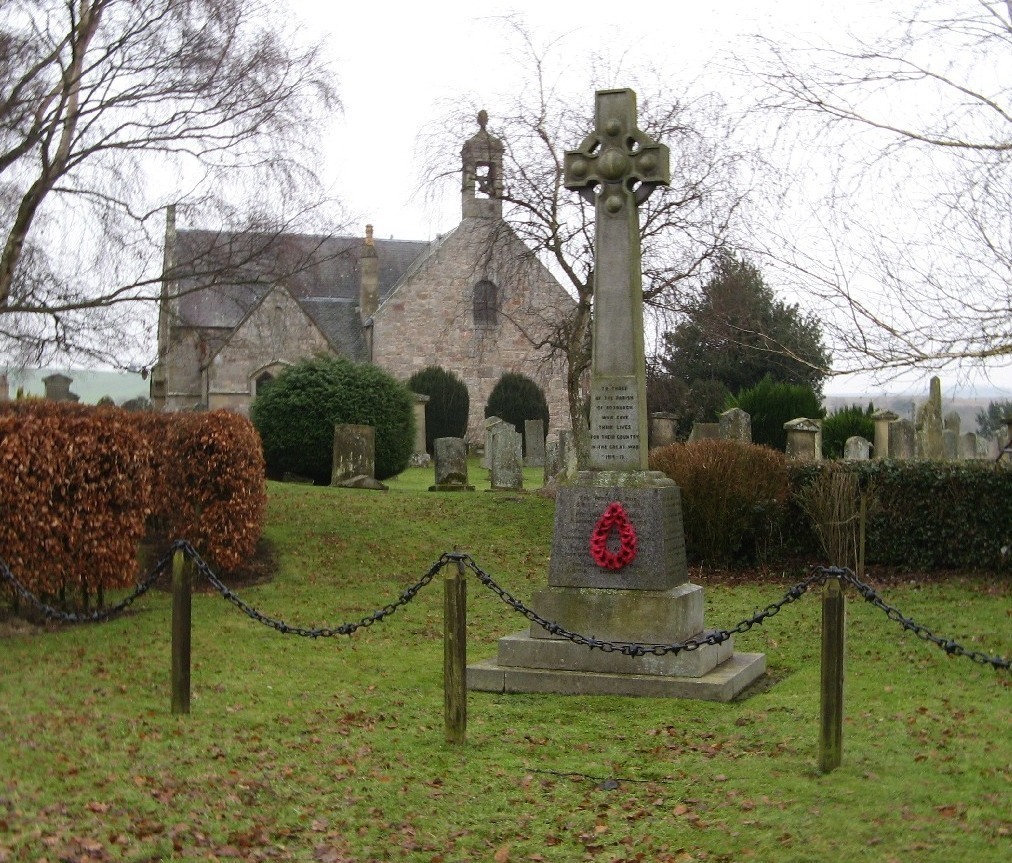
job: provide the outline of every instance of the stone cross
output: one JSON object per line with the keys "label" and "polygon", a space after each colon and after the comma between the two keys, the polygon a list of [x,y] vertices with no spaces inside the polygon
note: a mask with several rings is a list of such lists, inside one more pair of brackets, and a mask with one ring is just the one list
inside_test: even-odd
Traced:
{"label": "stone cross", "polygon": [[565,152],[565,185],[596,204],[596,227],[594,268],[594,318],[591,396],[591,439],[589,467],[593,470],[646,470],[648,456],[642,294],[638,207],[657,186],[670,183],[670,159],[667,145],[657,143],[636,127],[636,94],[630,89],[597,91],[595,129],[576,150]]}

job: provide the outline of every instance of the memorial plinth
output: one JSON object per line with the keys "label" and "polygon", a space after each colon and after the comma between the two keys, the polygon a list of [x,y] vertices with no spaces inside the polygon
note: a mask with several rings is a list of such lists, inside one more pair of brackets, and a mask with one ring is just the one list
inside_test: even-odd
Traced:
{"label": "memorial plinth", "polygon": [[[609,642],[667,645],[705,639],[703,589],[688,580],[679,487],[666,475],[649,469],[638,207],[657,186],[669,184],[669,151],[637,128],[635,96],[631,90],[607,90],[596,94],[596,130],[565,156],[566,185],[596,203],[594,326],[592,348],[589,461],[586,467],[558,484],[555,527],[547,587],[533,594],[530,606],[542,617],[571,632]],[[688,651],[636,657],[591,649],[536,625],[499,640],[497,657],[468,666],[468,688],[484,691],[624,695],[729,701],[765,671],[764,654],[734,652],[732,639]]]}

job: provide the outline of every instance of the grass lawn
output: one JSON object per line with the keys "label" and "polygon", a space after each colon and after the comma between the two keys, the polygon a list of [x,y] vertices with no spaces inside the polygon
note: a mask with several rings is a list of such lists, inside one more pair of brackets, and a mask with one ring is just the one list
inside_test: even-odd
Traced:
{"label": "grass lawn", "polygon": [[[156,589],[112,623],[40,630],[0,623],[0,861],[208,860],[439,861],[648,861],[1005,861],[1012,858],[1012,689],[1009,675],[945,653],[908,633],[850,594],[843,767],[826,776],[816,771],[820,603],[808,596],[736,641],[739,649],[767,653],[767,680],[733,704],[611,697],[470,694],[467,744],[445,744],[442,725],[442,589],[437,580],[391,618],[352,637],[314,640],[281,635],[250,620],[215,594],[200,592],[193,602],[192,714],[170,715],[170,596]],[[263,612],[307,628],[355,620],[394,599],[448,549],[463,548],[513,593],[526,600],[546,579],[554,503],[535,494],[426,493],[432,470],[419,470],[392,481],[388,494],[270,483],[268,537],[280,561],[274,580],[240,591]],[[980,576],[881,588],[885,599],[934,631],[989,654],[1012,654],[1012,592],[1008,579]],[[764,584],[727,586],[693,574],[706,589],[707,625],[728,627],[779,597],[801,574],[793,571]],[[469,584],[469,657],[492,656],[497,639],[525,623],[472,578]],[[473,466],[472,482],[481,490],[484,473]]]}

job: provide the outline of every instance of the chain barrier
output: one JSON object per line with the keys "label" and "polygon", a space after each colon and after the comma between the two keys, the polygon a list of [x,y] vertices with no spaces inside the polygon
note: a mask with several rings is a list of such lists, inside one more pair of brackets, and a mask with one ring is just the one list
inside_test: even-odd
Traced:
{"label": "chain barrier", "polygon": [[188,542],[178,541],[173,546],[182,550],[193,560],[196,570],[200,572],[219,594],[253,620],[274,629],[283,634],[289,634],[311,638],[330,637],[341,635],[350,635],[359,629],[368,627],[386,618],[411,601],[435,576],[449,562],[450,557],[444,554],[419,581],[402,592],[397,600],[355,622],[347,622],[333,627],[305,628],[292,625],[264,614],[244,601],[220,580]]}
{"label": "chain barrier", "polygon": [[554,622],[546,619],[517,599],[500,585],[487,573],[481,569],[469,555],[462,553],[446,553],[443,557],[459,562],[468,567],[484,585],[515,610],[550,633],[581,645],[607,653],[615,652],[634,657],[649,655],[660,656],[695,650],[708,645],[718,645],[735,635],[745,632],[776,614],[785,606],[799,599],[814,585],[823,583],[829,576],[816,572],[789,589],[782,599],[769,605],[749,618],[742,620],[733,629],[712,630],[685,641],[667,644],[653,644],[633,642],[613,642],[573,632]]}
{"label": "chain barrier", "polygon": [[157,579],[169,567],[175,546],[156,563],[155,568],[142,581],[137,584],[132,593],[113,605],[90,613],[65,612],[47,604],[32,593],[12,574],[5,561],[0,558],[0,578],[9,583],[17,595],[42,613],[46,619],[73,624],[91,622],[101,622],[121,613],[138,598],[147,592]]}

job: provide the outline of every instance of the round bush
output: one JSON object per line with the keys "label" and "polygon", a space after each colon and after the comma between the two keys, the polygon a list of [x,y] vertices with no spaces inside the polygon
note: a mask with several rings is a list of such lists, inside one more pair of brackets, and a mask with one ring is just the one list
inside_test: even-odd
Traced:
{"label": "round bush", "polygon": [[484,413],[486,418],[494,416],[512,424],[520,434],[524,435],[526,420],[541,419],[545,430],[549,429],[549,410],[545,394],[535,381],[519,373],[508,372],[502,375],[490,394]]}
{"label": "round bush", "polygon": [[870,442],[874,442],[874,422],[870,415],[875,411],[870,403],[867,410],[855,405],[840,408],[828,416],[823,423],[823,457],[831,459],[839,459],[843,457],[846,441],[852,436],[861,436]]}
{"label": "round bush", "polygon": [[787,434],[783,427],[785,423],[797,418],[822,419],[825,413],[819,397],[810,386],[775,381],[768,375],[755,386],[741,391],[735,398],[729,399],[728,407],[738,407],[750,414],[753,443],[765,445],[782,452],[786,446]]}
{"label": "round bush", "polygon": [[436,438],[447,437],[463,438],[466,432],[470,407],[467,386],[457,375],[438,366],[430,366],[411,376],[407,384],[410,391],[430,397],[425,409],[426,427],[426,449],[430,454],[434,453],[433,443]]}
{"label": "round bush", "polygon": [[380,480],[400,473],[407,465],[413,450],[414,434],[413,400],[407,388],[376,366],[355,364],[342,357],[318,357],[303,361],[285,370],[252,404],[250,416],[261,437],[268,474],[275,477],[290,472],[311,478],[318,484],[329,484],[331,478],[335,424],[363,424],[375,427],[375,474]]}

